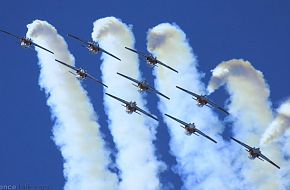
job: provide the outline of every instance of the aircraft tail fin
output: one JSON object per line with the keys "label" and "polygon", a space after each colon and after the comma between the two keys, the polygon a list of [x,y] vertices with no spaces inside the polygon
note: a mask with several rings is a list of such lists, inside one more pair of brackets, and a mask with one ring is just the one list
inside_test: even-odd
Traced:
{"label": "aircraft tail fin", "polygon": [[256,157],[262,161],[264,161],[262,158],[258,157]]}
{"label": "aircraft tail fin", "polygon": [[76,76],[76,74],[70,71],[68,71],[69,73],[75,76]]}

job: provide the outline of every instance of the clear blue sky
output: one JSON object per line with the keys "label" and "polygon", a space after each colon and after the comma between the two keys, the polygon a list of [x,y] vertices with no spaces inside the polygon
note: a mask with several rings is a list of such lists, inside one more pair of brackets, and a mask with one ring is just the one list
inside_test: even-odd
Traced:
{"label": "clear blue sky", "polygon": [[[32,0],[28,1],[2,1],[0,9],[0,28],[10,31],[19,35],[25,35],[27,30],[26,25],[37,19],[45,20],[55,26],[59,33],[65,36],[68,31],[90,41],[93,22],[97,19],[109,16],[115,16],[128,24],[132,24],[136,40],[136,47],[140,50],[146,51],[146,34],[148,29],[162,22],[177,23],[186,34],[199,62],[199,70],[206,74],[204,81],[207,85],[210,75],[210,70],[222,61],[234,58],[242,58],[250,61],[255,67],[263,72],[271,90],[271,99],[275,107],[290,94],[289,81],[290,61],[290,1],[284,0],[276,1],[272,0],[254,1],[249,0],[239,1],[213,0],[193,1],[135,1],[131,0],[115,1],[110,0],[102,1],[73,1],[61,0],[39,1]],[[13,39],[1,33],[0,38],[0,62],[2,71],[0,77],[0,141],[0,184],[19,184],[48,185],[53,189],[62,189],[64,184],[62,156],[51,138],[53,124],[43,91],[40,91],[38,84],[39,71],[36,52],[20,48]],[[99,67],[100,63],[99,56],[91,56],[74,41],[66,38],[70,49],[76,59],[78,65],[84,66],[100,77]],[[88,91],[100,120],[103,125],[102,130],[106,137],[106,142],[113,148],[112,138],[105,124],[107,118],[102,108],[102,90],[88,82],[84,82],[84,86]],[[175,158],[170,155],[168,144],[169,139],[166,127],[162,124],[159,128],[156,144],[158,153],[169,166],[174,166]],[[163,183],[170,181],[178,188],[181,184],[180,178],[169,169],[160,176]],[[214,93],[214,98],[219,102],[223,102],[228,96],[222,89]],[[156,108],[157,97],[153,96],[148,96],[152,112],[160,116]],[[150,78],[149,82],[153,82],[151,70],[143,64],[141,68],[145,76]]]}

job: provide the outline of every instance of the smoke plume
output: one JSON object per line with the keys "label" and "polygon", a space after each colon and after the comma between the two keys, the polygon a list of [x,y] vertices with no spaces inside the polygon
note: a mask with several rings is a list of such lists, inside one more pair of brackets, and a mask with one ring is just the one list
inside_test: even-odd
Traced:
{"label": "smoke plume", "polygon": [[[130,115],[125,112],[125,108],[121,106],[121,103],[104,94],[105,107],[109,118],[109,126],[115,143],[118,150],[117,161],[116,161],[121,173],[120,190],[127,190],[133,189],[144,190],[151,190],[160,189],[161,187],[158,177],[162,164],[157,159],[155,155],[155,149],[153,143],[155,139],[156,127],[158,123],[144,115],[139,115],[134,113]],[[107,17],[95,21],[92,36],[93,40],[99,42],[100,46],[106,50],[121,58],[122,62],[116,60],[108,55],[102,54],[103,62],[101,68],[103,81],[109,84],[108,93],[115,95],[127,101],[136,101],[140,109],[145,108],[146,102],[137,91],[136,87],[132,86],[130,81],[121,77],[116,74],[118,72],[137,79],[141,78],[139,69],[138,56],[124,48],[125,46],[133,48],[135,43],[134,37],[130,27],[113,17]]]}
{"label": "smoke plume", "polygon": [[[230,96],[229,112],[231,113],[233,124],[233,136],[251,146],[259,145],[260,138],[265,129],[272,122],[272,116],[271,105],[269,101],[269,93],[270,91],[262,73],[254,68],[248,61],[234,59],[229,61],[223,62],[216,67],[212,72],[212,77],[209,82],[208,89],[211,93],[223,85],[226,85],[226,90],[229,92]],[[272,167],[267,163],[256,160],[252,162],[247,158],[243,148],[236,143],[231,145],[236,147],[235,155],[240,155],[234,161],[233,167],[240,168],[242,178],[247,188],[272,190],[273,189],[279,189],[280,185],[278,173],[274,167]],[[277,144],[273,144],[270,146],[262,147],[262,153],[267,156],[275,162],[281,163],[281,153]]]}
{"label": "smoke plume", "polygon": [[189,94],[186,94],[175,87],[176,85],[199,94],[205,94],[205,88],[201,81],[202,74],[197,69],[197,61],[187,40],[185,34],[178,26],[166,23],[160,24],[149,30],[147,38],[147,45],[148,51],[152,52],[160,61],[176,69],[180,73],[176,73],[160,65],[156,67],[153,72],[156,77],[155,83],[155,87],[162,92],[171,97],[170,103],[161,97],[158,107],[161,113],[166,113],[182,120],[188,123],[193,122],[196,124],[197,128],[206,133],[219,143],[215,144],[201,136],[186,136],[183,129],[174,121],[166,117],[164,119],[168,127],[171,138],[170,145],[171,150],[177,160],[176,171],[181,175],[185,189],[236,189],[238,182],[230,165],[231,156],[226,146],[224,141],[219,134],[223,132],[223,127],[214,113],[207,106],[199,108]]}
{"label": "smoke plume", "polygon": [[44,89],[47,96],[47,105],[51,108],[52,117],[55,122],[53,130],[54,140],[60,149],[64,160],[64,174],[67,181],[66,182],[64,189],[68,190],[81,189],[100,189],[113,190],[117,189],[117,179],[116,175],[110,172],[108,168],[110,162],[109,157],[109,152],[104,148],[105,144],[99,131],[99,126],[96,121],[97,119],[87,93],[82,87],[79,81],[72,75],[68,71],[68,69],[53,60],[56,58],[74,66],[74,58],[70,53],[67,45],[63,38],[59,35],[54,27],[45,21],[37,20],[27,26],[28,28],[27,36],[31,38],[34,42],[38,43],[55,52],[55,57],[48,53],[40,49],[36,48],[38,55],[40,70],[39,86]]}
{"label": "smoke plume", "polygon": [[277,110],[277,115],[265,132],[262,137],[261,140],[261,144],[268,144],[270,143],[277,138],[284,134],[286,130],[290,128],[290,99],[289,99],[283,103]]}

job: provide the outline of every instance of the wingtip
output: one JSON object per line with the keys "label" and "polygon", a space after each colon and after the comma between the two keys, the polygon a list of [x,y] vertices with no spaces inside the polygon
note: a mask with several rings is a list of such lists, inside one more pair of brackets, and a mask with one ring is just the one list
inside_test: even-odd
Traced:
{"label": "wingtip", "polygon": [[230,139],[234,140],[235,141],[237,140],[233,137],[230,137]]}

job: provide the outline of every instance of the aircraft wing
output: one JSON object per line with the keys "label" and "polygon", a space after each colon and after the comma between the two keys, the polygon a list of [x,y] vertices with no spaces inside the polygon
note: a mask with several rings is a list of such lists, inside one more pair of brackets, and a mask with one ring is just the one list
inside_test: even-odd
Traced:
{"label": "aircraft wing", "polygon": [[166,98],[170,100],[171,99],[167,96],[161,93],[152,87],[150,85],[149,87],[153,92]]}
{"label": "aircraft wing", "polygon": [[215,107],[228,115],[231,114],[223,108],[221,107]]}
{"label": "aircraft wing", "polygon": [[21,40],[22,38],[9,32],[5,31],[0,29],[0,31],[14,37]]}
{"label": "aircraft wing", "polygon": [[110,53],[103,49],[99,47],[99,50],[111,56],[120,61],[121,61],[121,59]]}
{"label": "aircraft wing", "polygon": [[196,132],[197,133],[205,137],[215,143],[217,143],[217,141],[216,141],[204,133],[199,130],[195,128]]}
{"label": "aircraft wing", "polygon": [[132,81],[138,84],[139,83],[141,82],[137,80],[125,75],[118,72],[117,73],[117,74]]}
{"label": "aircraft wing", "polygon": [[130,103],[122,99],[112,95],[108,93],[104,93],[107,95],[125,104],[129,104]]}
{"label": "aircraft wing", "polygon": [[88,45],[88,42],[85,41],[74,35],[68,33],[67,35],[70,37],[75,39],[79,41],[84,44]]}
{"label": "aircraft wing", "polygon": [[273,165],[279,169],[281,168],[276,164],[273,162],[268,158],[267,157],[260,153],[259,156],[260,157],[261,157]]}
{"label": "aircraft wing", "polygon": [[176,118],[167,114],[165,114],[166,116],[180,123],[185,126],[189,124]]}
{"label": "aircraft wing", "polygon": [[67,67],[68,67],[76,71],[78,70],[74,67],[63,62],[59,60],[55,59],[55,61],[56,61]]}
{"label": "aircraft wing", "polygon": [[52,54],[53,54],[55,53],[51,51],[33,42],[32,43],[33,45],[46,51]]}
{"label": "aircraft wing", "polygon": [[91,75],[87,73],[86,72],[87,77],[91,78],[92,79],[98,83],[99,83],[108,88],[108,86],[103,83],[95,78]]}
{"label": "aircraft wing", "polygon": [[147,58],[149,56],[145,54],[145,53],[137,51],[133,49],[126,47],[125,48],[127,49],[138,54],[143,56]]}
{"label": "aircraft wing", "polygon": [[228,116],[229,114],[229,112],[228,112],[223,108],[212,102],[211,100],[207,99],[208,103],[209,104],[217,109],[218,109],[227,114]]}
{"label": "aircraft wing", "polygon": [[177,73],[178,73],[178,71],[167,65],[158,60],[157,59],[157,63],[161,64],[161,65],[166,67]]}
{"label": "aircraft wing", "polygon": [[157,118],[143,110],[137,106],[136,105],[136,109],[140,112],[152,118],[152,119],[156,119],[154,120],[158,121],[158,118]]}
{"label": "aircraft wing", "polygon": [[193,96],[197,98],[201,97],[201,96],[192,92],[182,88],[178,86],[175,87],[187,93],[192,95]]}
{"label": "aircraft wing", "polygon": [[249,150],[253,148],[248,145],[232,137],[230,137],[231,139],[235,141]]}

